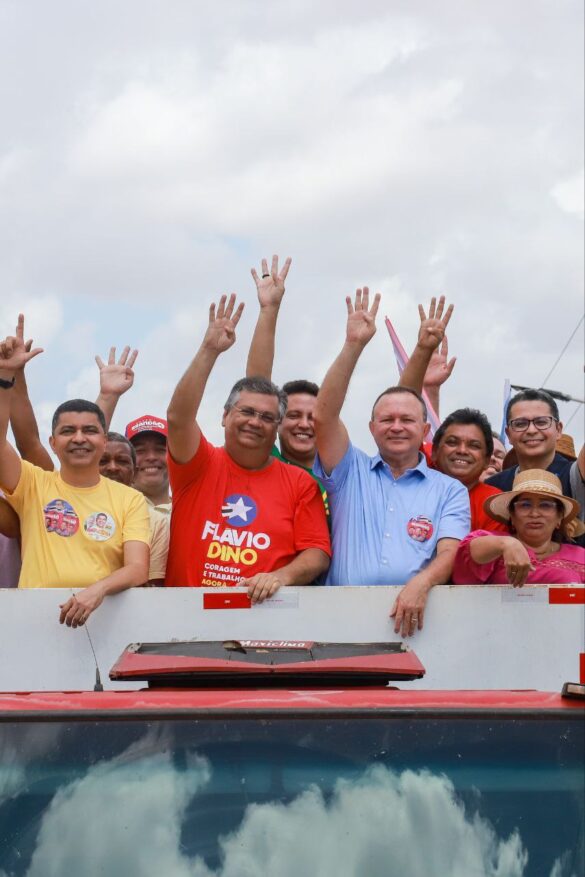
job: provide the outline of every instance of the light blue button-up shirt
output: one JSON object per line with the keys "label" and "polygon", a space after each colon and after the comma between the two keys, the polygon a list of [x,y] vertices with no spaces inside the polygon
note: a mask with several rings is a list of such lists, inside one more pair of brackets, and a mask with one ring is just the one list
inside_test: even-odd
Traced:
{"label": "light blue button-up shirt", "polygon": [[443,538],[462,539],[470,530],[470,507],[468,491],[463,484],[435,470],[429,468],[423,455],[419,453],[419,464],[395,479],[390,468],[377,453],[373,458],[350,444],[346,454],[330,475],[326,476],[318,456],[313,471],[322,481],[328,493],[331,511],[333,555],[325,585],[402,585],[427,566],[436,555],[437,542]]}

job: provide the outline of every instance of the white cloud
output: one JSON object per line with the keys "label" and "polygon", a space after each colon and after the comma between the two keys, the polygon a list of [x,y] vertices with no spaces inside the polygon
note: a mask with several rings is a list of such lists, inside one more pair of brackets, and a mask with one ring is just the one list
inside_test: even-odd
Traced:
{"label": "white cloud", "polygon": [[[446,877],[523,877],[529,857],[518,831],[503,839],[479,812],[468,814],[447,777],[409,771],[398,774],[378,765],[352,780],[338,780],[327,800],[314,785],[288,803],[274,802],[247,806],[237,830],[220,840],[221,864],[217,870],[208,867],[201,858],[188,859],[183,841],[200,830],[192,816],[197,795],[204,792],[212,774],[206,761],[192,756],[185,770],[178,772],[168,754],[149,754],[157,743],[152,739],[139,742],[112,762],[92,766],[84,777],[59,790],[44,816],[27,877],[48,877],[77,872],[81,861],[85,877],[101,874],[149,875],[171,874],[175,877],[260,877],[267,874],[284,877],[306,874],[351,877]],[[567,850],[555,863],[550,877],[568,877],[572,856]]]}
{"label": "white cloud", "polygon": [[584,203],[585,191],[585,175],[582,168],[581,171],[573,176],[561,181],[554,186],[551,193],[560,208],[570,214],[575,214],[583,218],[585,209]]}
{"label": "white cloud", "polygon": [[32,336],[35,347],[49,345],[63,327],[64,319],[62,303],[56,295],[47,295],[37,296],[7,291],[3,296],[3,302],[0,314],[0,335],[14,335],[16,320],[20,312],[25,313],[25,336],[28,341]]}
{"label": "white cloud", "polygon": [[289,805],[263,805],[249,807],[239,830],[223,842],[225,861],[218,877],[257,877],[262,874],[277,874],[281,877],[296,877],[298,873],[311,874],[381,877],[446,877],[468,877],[472,874],[482,877],[522,877],[528,857],[517,833],[504,840],[498,838],[491,825],[479,817],[468,817],[455,796],[453,787],[447,778],[406,771],[398,776],[380,766],[368,771],[357,781],[339,781],[330,802],[326,803],[321,793],[314,788],[302,794]]}
{"label": "white cloud", "polygon": [[[275,251],[295,257],[278,337],[275,374],[280,380],[302,373],[320,381],[343,336],[344,295],[365,282],[386,292],[381,312],[390,314],[408,351],[417,335],[416,303],[444,291],[457,306],[449,336],[458,367],[444,393],[444,412],[463,404],[477,404],[498,419],[504,377],[538,385],[582,313],[582,213],[582,162],[581,3],[463,4],[459,2],[403,4],[339,2],[272,4],[270,17],[256,0],[224,3],[204,9],[176,0],[162,22],[153,2],[103,3],[95,16],[57,0],[50,12],[37,9],[43,41],[31,43],[26,8],[13,5],[0,37],[8,72],[19,69],[19,100],[8,94],[3,121],[11,137],[0,161],[0,283],[4,294],[0,325],[11,327],[14,313],[30,304],[32,333],[47,350],[43,358],[52,397],[65,397],[68,385],[82,385],[95,352],[89,344],[131,341],[141,348],[136,388],[120,408],[165,410],[175,378],[185,367],[202,333],[193,322],[191,347],[174,344],[173,322],[185,308],[197,310],[222,291],[236,289],[248,302],[237,349],[213,375],[206,400],[215,422],[220,420],[216,402],[241,371],[257,307],[248,266]],[[360,363],[344,414],[354,438],[369,447],[363,398],[395,379],[390,349],[382,329]],[[567,354],[555,373],[555,388],[580,396],[583,370]],[[34,303],[50,299],[57,304],[37,321]],[[74,302],[77,312],[59,315],[57,303]],[[583,427],[573,423],[578,444]],[[136,323],[130,307],[143,314]]]}
{"label": "white cloud", "polygon": [[190,877],[192,871],[180,848],[180,825],[188,801],[208,780],[209,772],[204,760],[195,761],[185,773],[174,770],[168,753],[144,758],[138,766],[131,753],[126,753],[117,760],[91,768],[83,778],[62,789],[57,793],[44,817],[27,877],[56,877],[83,872],[84,877],[92,877],[105,874],[123,874],[127,877],[168,874],[174,877]]}

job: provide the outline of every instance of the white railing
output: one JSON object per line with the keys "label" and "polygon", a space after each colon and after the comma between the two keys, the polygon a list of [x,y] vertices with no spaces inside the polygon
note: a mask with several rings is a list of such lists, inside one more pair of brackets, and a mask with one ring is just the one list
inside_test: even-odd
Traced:
{"label": "white railing", "polygon": [[[163,641],[173,639],[290,639],[363,642],[397,640],[388,614],[399,588],[391,587],[305,588],[286,588],[273,600],[248,609],[204,609],[205,594],[225,594],[227,599],[239,589],[135,589],[107,599],[89,620],[87,631],[84,627],[73,630],[58,624],[59,606],[72,592],[67,590],[0,590],[0,691],[66,690],[92,690],[95,678],[94,649],[105,688],[143,687],[110,682],[107,673],[127,644],[134,642]],[[579,656],[585,649],[583,642],[585,617],[581,586],[560,586],[570,602],[550,602],[548,585],[519,589],[491,586],[440,586],[431,591],[423,630],[408,641],[427,669],[425,679],[400,686],[425,689],[534,689],[559,692],[564,681],[579,681]]]}

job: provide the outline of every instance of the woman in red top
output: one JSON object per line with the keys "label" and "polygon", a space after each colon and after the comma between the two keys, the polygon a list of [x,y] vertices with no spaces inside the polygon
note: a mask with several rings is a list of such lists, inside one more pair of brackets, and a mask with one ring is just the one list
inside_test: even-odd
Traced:
{"label": "woman in red top", "polygon": [[497,535],[480,530],[472,532],[460,543],[455,560],[452,579],[455,584],[493,583],[520,586],[527,584],[585,583],[585,548],[563,541],[583,531],[582,523],[575,519],[579,511],[579,502],[563,495],[560,479],[546,470],[527,470],[516,474],[512,490],[487,498],[484,508],[489,516],[508,525],[510,535]]}

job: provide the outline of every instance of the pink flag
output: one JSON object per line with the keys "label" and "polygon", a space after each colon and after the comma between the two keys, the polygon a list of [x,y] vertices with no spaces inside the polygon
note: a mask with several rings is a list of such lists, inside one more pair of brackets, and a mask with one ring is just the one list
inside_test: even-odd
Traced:
{"label": "pink flag", "polygon": [[[400,376],[401,375],[409,359],[389,318],[386,318],[385,322],[391,339]],[[430,432],[431,439],[441,423],[433,408],[425,391],[423,390],[422,395],[427,407],[429,423],[431,427]]]}

